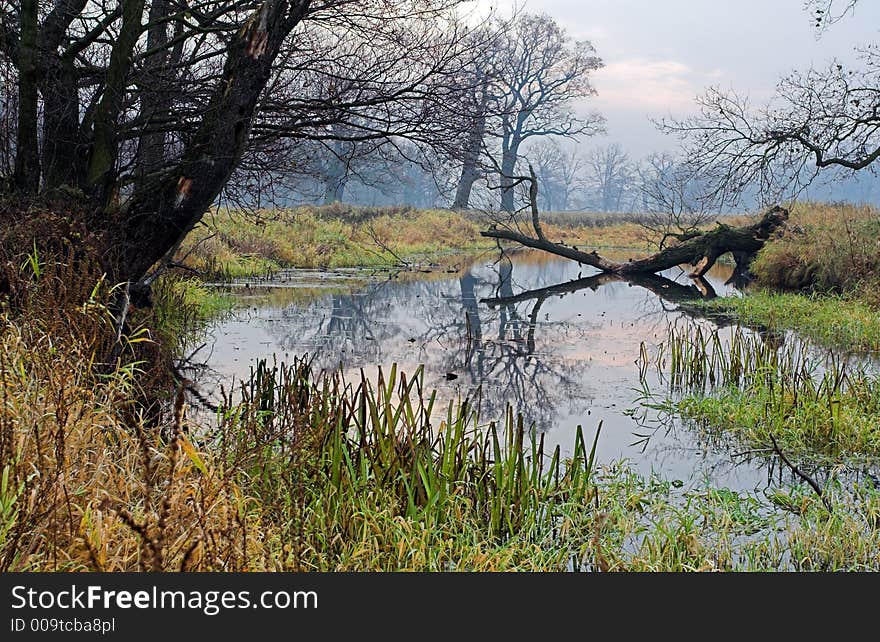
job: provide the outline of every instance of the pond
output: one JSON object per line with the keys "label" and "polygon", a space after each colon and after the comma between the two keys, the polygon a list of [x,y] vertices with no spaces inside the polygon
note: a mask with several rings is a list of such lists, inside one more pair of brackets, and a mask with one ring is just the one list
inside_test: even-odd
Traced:
{"label": "pond", "polygon": [[[644,419],[644,386],[637,363],[643,342],[649,349],[664,341],[670,324],[694,314],[684,303],[697,297],[736,293],[730,284],[732,266],[717,264],[702,283],[694,283],[678,268],[633,283],[598,274],[573,262],[530,251],[500,255],[495,251],[457,269],[368,273],[361,270],[300,270],[285,272],[269,280],[242,282],[230,288],[239,305],[210,328],[203,353],[212,381],[201,380],[204,389],[230,388],[233,380],[247,379],[251,368],[261,359],[282,361],[307,353],[319,369],[341,368],[352,381],[363,371],[369,379],[394,363],[408,374],[424,363],[426,386],[437,389],[440,402],[468,397],[479,400],[485,422],[499,418],[509,403],[545,436],[545,444],[569,450],[579,424],[589,440],[602,422],[597,458],[604,463],[625,459],[638,471],[695,486],[711,485],[746,491],[768,486],[782,471],[771,458],[742,456],[731,443],[707,442],[698,432],[673,420],[660,425]],[[660,386],[655,374],[647,374],[647,385]]]}

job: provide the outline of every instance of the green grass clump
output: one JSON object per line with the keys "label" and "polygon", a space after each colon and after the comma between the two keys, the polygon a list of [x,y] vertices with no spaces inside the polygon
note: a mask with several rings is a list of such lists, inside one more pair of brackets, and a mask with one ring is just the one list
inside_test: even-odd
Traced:
{"label": "green grass clump", "polygon": [[880,559],[880,491],[871,483],[846,484],[838,480],[830,481],[822,491],[831,508],[827,509],[822,500],[805,484],[772,488],[762,492],[740,492],[724,488],[700,487],[688,489],[653,476],[648,478],[637,475],[623,466],[615,466],[597,476],[597,484],[601,490],[599,506],[603,517],[599,526],[602,568],[606,570],[652,572],[711,571],[859,571],[876,570]]}
{"label": "green grass clump", "polygon": [[176,350],[210,321],[235,306],[235,298],[231,295],[206,286],[198,279],[168,275],[160,278],[153,287],[153,313],[152,326],[158,341],[172,352]]}
{"label": "green grass clump", "polygon": [[796,453],[802,458],[832,460],[850,457],[880,455],[880,383],[875,378],[850,383],[844,391],[830,397],[814,389],[800,390],[801,396],[791,393],[780,393],[767,386],[753,385],[740,389],[724,388],[710,396],[700,395],[687,395],[675,404],[676,412],[692,420],[703,430],[711,433],[722,432],[731,434],[747,444],[760,448],[771,447],[770,434],[775,437],[784,451]]}
{"label": "green grass clump", "polygon": [[[880,454],[880,377],[833,357],[823,359],[811,354],[800,343],[782,343],[736,328],[727,339],[722,339],[718,330],[706,330],[698,325],[672,326],[655,359],[655,363],[662,376],[668,378],[670,396],[659,403],[648,402],[649,406],[687,418],[709,435],[728,434],[755,449],[772,449],[772,434],[784,450],[804,459],[830,461]],[[640,359],[643,378],[649,367],[647,352],[643,350]]]}
{"label": "green grass clump", "polygon": [[745,325],[766,327],[771,330],[791,330],[822,345],[848,351],[880,351],[880,310],[858,298],[833,295],[809,295],[790,293],[777,293],[766,291],[753,291],[742,297],[725,297],[704,302],[700,304],[710,310],[733,313]]}

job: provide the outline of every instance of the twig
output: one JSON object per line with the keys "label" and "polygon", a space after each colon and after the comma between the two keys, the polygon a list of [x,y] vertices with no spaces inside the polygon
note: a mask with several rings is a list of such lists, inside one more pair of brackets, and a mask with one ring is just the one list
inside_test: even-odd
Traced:
{"label": "twig", "polygon": [[123,348],[123,341],[122,341],[131,302],[131,294],[130,283],[126,282],[122,291],[117,294],[114,304],[118,306],[117,315],[114,320],[115,322],[115,340],[108,359],[110,363],[115,362],[121,353]]}
{"label": "twig", "polygon": [[381,240],[372,225],[372,224],[365,225],[367,233],[380,249],[392,255],[399,263],[403,267],[408,269],[410,267],[410,263],[401,257],[396,253],[385,243]]}
{"label": "twig", "polygon": [[799,477],[808,483],[819,497],[827,510],[832,514],[833,511],[831,506],[818,483],[792,463],[790,462],[779,447],[777,442],[772,433],[768,433],[773,446],[774,451],[778,454],[781,460]]}
{"label": "twig", "polygon": [[181,389],[190,393],[195,400],[210,411],[215,413],[219,411],[219,406],[211,401],[197,389],[191,380],[185,377],[178,366],[172,364],[171,368],[172,372],[181,382]]}

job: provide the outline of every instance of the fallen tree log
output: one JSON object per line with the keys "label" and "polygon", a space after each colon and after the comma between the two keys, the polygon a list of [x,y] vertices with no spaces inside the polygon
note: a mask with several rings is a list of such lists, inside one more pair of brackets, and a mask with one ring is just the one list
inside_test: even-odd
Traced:
{"label": "fallen tree log", "polygon": [[550,242],[536,225],[537,239],[510,229],[494,227],[480,233],[485,237],[516,242],[523,246],[548,252],[598,269],[606,273],[622,275],[648,274],[655,273],[683,264],[689,264],[695,266],[690,275],[694,279],[704,276],[720,256],[728,252],[733,254],[738,271],[745,272],[755,255],[775,231],[786,223],[789,211],[777,205],[766,212],[759,221],[751,225],[735,227],[720,223],[713,229],[693,235],[673,246],[644,258],[620,262],[607,259],[595,252],[583,252],[573,246]]}

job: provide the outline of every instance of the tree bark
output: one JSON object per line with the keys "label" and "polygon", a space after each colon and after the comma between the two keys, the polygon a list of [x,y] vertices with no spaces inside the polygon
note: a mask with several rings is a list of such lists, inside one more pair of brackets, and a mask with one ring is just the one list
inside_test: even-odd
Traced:
{"label": "tree bark", "polygon": [[501,175],[501,183],[502,187],[501,198],[501,209],[506,212],[510,213],[514,212],[515,208],[514,199],[515,195],[514,186],[514,173],[518,156],[518,144],[512,143],[502,151]]}
{"label": "tree bark", "polygon": [[[156,121],[168,117],[171,111],[172,93],[167,66],[171,59],[173,53],[167,48],[169,27],[165,19],[170,14],[170,6],[168,0],[152,0],[148,17],[147,42],[146,50],[156,52],[145,59],[141,83],[153,89],[151,100],[141,106],[141,113],[146,131]],[[165,158],[167,135],[161,131],[148,132],[140,136],[137,150],[138,188],[142,188],[146,176],[160,168]]]}
{"label": "tree bark", "polygon": [[488,86],[485,80],[482,85],[477,117],[476,117],[465,147],[461,176],[459,180],[452,209],[457,210],[468,208],[473,185],[479,177],[477,165],[485,134],[486,118],[486,110],[488,102]]}
{"label": "tree bark", "polygon": [[80,126],[80,106],[78,82],[79,78],[75,64],[75,57],[88,40],[84,38],[73,43],[61,54],[58,50],[65,44],[70,25],[82,12],[89,0],[56,0],[53,8],[41,24],[38,39],[38,67],[39,85],[43,100],[42,149],[42,177],[44,190],[50,190],[64,184],[75,186],[81,184],[84,179],[86,157],[82,150],[82,134]]}
{"label": "tree bark", "polygon": [[122,109],[133,49],[141,33],[143,12],[145,0],[122,0],[122,24],[119,35],[113,45],[101,99],[97,106],[94,121],[94,136],[86,179],[90,190],[100,204],[106,204],[115,186],[111,184],[118,151],[118,138],[117,123],[119,114]]}
{"label": "tree bark", "polygon": [[533,238],[511,230],[494,228],[480,233],[485,237],[514,241],[524,246],[545,251],[598,269],[607,273],[621,275],[648,274],[655,273],[686,263],[693,265],[692,278],[703,277],[714,264],[718,257],[727,252],[733,252],[739,269],[747,268],[751,259],[763,246],[773,232],[784,224],[788,217],[788,211],[777,206],[765,213],[757,223],[736,228],[720,223],[712,230],[701,233],[685,241],[642,259],[619,262],[607,259],[594,252],[582,252],[575,247],[551,242],[545,238]]}
{"label": "tree bark", "polygon": [[116,259],[116,281],[140,281],[154,265],[171,252],[199,221],[215,200],[238,164],[247,145],[253,118],[261,95],[270,77],[273,65],[284,40],[309,9],[309,0],[266,0],[254,13],[229,44],[229,52],[206,113],[178,164],[156,179],[153,188],[144,189],[134,196],[122,225],[119,255]]}
{"label": "tree bark", "polygon": [[326,163],[325,171],[323,179],[325,189],[323,203],[326,205],[341,201],[343,197],[348,178],[349,169],[348,164],[343,158],[345,153],[342,144],[336,144],[333,148],[332,152]]}
{"label": "tree bark", "polygon": [[37,115],[38,93],[38,0],[22,0],[20,14],[20,34],[17,59],[18,75],[18,106],[16,152],[14,179],[17,190],[28,193],[34,193],[39,189],[40,174]]}
{"label": "tree bark", "polygon": [[73,186],[79,185],[83,179],[84,154],[81,154],[80,125],[80,105],[75,73],[71,59],[63,59],[56,55],[48,61],[42,84],[43,103],[42,152],[44,167],[44,189],[51,189],[65,184]]}
{"label": "tree bark", "polygon": [[462,168],[462,172],[457,186],[456,193],[452,207],[453,210],[461,210],[468,209],[473,186],[476,181],[479,177],[479,173],[476,168],[477,162],[477,154],[472,155],[468,152],[465,158]]}

